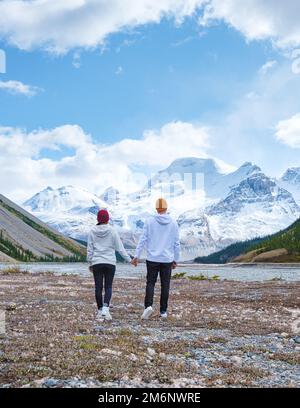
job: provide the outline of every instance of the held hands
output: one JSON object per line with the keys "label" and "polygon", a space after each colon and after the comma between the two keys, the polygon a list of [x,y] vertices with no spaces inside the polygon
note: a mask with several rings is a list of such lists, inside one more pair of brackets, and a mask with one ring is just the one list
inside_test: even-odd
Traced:
{"label": "held hands", "polygon": [[[138,263],[138,259],[135,257],[131,260],[131,264],[136,267],[137,267]],[[177,266],[177,264],[174,260],[172,264],[172,269],[175,269]]]}
{"label": "held hands", "polygon": [[131,264],[136,267],[137,267],[138,263],[138,259],[135,257],[131,260]]}

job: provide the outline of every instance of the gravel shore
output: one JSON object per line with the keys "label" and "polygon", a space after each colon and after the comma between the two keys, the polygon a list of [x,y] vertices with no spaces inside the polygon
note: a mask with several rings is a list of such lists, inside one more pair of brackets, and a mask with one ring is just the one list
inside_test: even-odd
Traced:
{"label": "gravel shore", "polygon": [[[184,387],[300,387],[300,282],[271,281],[267,282],[198,281],[181,278],[172,280],[169,317],[166,321],[160,319],[158,313],[158,297],[155,298],[155,312],[148,322],[141,321],[145,283],[143,279],[115,279],[112,309],[113,322],[95,322],[94,286],[92,277],[68,276],[56,276],[52,274],[8,273],[1,272],[0,277],[0,310],[5,310],[6,332],[0,336],[0,387]],[[159,294],[159,283],[155,292]]]}

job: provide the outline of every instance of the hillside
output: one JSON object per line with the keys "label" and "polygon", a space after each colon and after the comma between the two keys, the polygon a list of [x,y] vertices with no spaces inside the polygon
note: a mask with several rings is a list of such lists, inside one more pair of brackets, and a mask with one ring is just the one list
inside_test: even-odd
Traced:
{"label": "hillside", "polygon": [[29,262],[37,261],[41,262],[46,261],[84,261],[86,252],[85,248],[81,245],[73,240],[62,235],[35,217],[0,194],[0,261],[18,261]]}
{"label": "hillside", "polygon": [[199,257],[195,258],[194,262],[204,264],[223,264],[231,261],[238,256],[246,252],[254,245],[258,243],[265,238],[258,238],[256,239],[240,242],[235,243],[219,251],[204,257]]}
{"label": "hillside", "polygon": [[[248,256],[248,262],[300,262],[300,218],[292,224],[292,225],[285,229],[267,237],[260,242],[250,247],[248,253],[244,254],[243,257],[239,257],[233,261],[238,262],[243,262],[245,257]],[[249,252],[253,252],[252,253],[249,258]]]}
{"label": "hillside", "polygon": [[195,259],[195,262],[200,263],[214,264],[231,262],[242,263],[252,263],[267,262],[276,263],[300,262],[300,219],[299,219],[287,228],[276,233],[263,238],[258,238],[253,240],[235,243],[222,250],[205,257],[199,257]]}

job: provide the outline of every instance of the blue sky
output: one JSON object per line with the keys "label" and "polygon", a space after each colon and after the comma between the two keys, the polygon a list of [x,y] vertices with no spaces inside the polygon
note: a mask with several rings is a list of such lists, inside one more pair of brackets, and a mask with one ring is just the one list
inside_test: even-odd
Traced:
{"label": "blue sky", "polygon": [[[27,146],[28,135],[69,125],[78,126],[93,146],[104,145],[123,153],[118,144],[127,139],[144,140],[146,132],[151,130],[159,138],[163,127],[170,123],[179,122],[191,124],[197,128],[209,133],[209,141],[188,150],[189,154],[197,156],[201,154],[218,158],[234,166],[240,166],[245,160],[255,162],[271,175],[277,176],[289,166],[300,166],[298,141],[291,142],[290,122],[286,122],[287,134],[279,141],[275,133],[279,122],[291,120],[300,112],[300,74],[292,73],[290,53],[297,45],[279,48],[274,42],[274,35],[257,38],[245,29],[228,23],[225,17],[205,26],[199,24],[200,10],[189,14],[178,24],[171,18],[160,17],[159,22],[136,25],[106,33],[93,47],[71,44],[59,55],[40,43],[35,31],[28,47],[19,45],[24,33],[15,33],[16,40],[8,39],[8,34],[0,29],[0,46],[7,54],[7,72],[0,75],[0,126],[11,129],[8,134],[3,131],[4,148],[9,149],[7,138],[13,139],[14,135],[20,133],[22,140],[20,150]],[[53,184],[64,184],[68,181],[59,172],[60,161],[74,155],[83,146],[56,140],[54,148],[47,138],[36,151],[30,151],[27,158],[22,155],[21,160],[37,161],[49,158],[56,166],[53,173],[33,181],[29,190],[43,187],[46,177]],[[126,159],[119,170],[125,167],[143,166],[143,160]],[[10,81],[17,81],[30,87],[31,91],[17,91],[14,84],[1,85]],[[155,166],[163,168],[167,165],[168,150],[161,153],[161,164],[155,159]],[[2,179],[0,183],[3,190],[12,196],[13,190]],[[287,41],[288,33],[277,33],[277,41]],[[105,151],[99,150],[96,157],[105,162]],[[177,152],[171,151],[170,161],[180,155],[180,147]],[[16,196],[23,196],[21,185],[16,188]],[[78,179],[70,181],[84,185],[86,181]],[[145,161],[145,167],[151,165],[151,156]],[[174,143],[184,143],[184,132],[180,142],[174,139]],[[53,168],[53,163],[48,162],[49,168]],[[144,149],[150,148],[145,142]],[[121,155],[115,159],[122,160]]]}
{"label": "blue sky", "polygon": [[107,50],[82,51],[80,59],[80,68],[76,69],[72,64],[74,52],[62,57],[51,56],[44,51],[24,52],[1,43],[7,54],[7,72],[5,80],[18,78],[21,82],[35,85],[45,90],[33,98],[16,97],[2,91],[0,95],[2,125],[26,127],[29,131],[41,127],[51,128],[64,123],[77,123],[96,138],[107,143],[127,137],[139,138],[145,129],[159,127],[172,120],[199,121],[229,109],[233,102],[246,90],[249,83],[266,60],[274,58],[274,52],[268,44],[259,42],[247,44],[241,34],[223,24],[207,30],[201,29],[194,19],[189,19],[177,28],[172,21],[163,21],[158,25],[152,25],[140,28],[133,33],[112,35],[107,42]]}

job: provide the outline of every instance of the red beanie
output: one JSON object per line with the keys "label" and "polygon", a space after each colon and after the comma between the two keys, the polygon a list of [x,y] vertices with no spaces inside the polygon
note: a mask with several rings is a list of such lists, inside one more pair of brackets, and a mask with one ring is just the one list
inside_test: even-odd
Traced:
{"label": "red beanie", "polygon": [[102,209],[101,211],[100,209],[97,215],[97,217],[98,223],[103,224],[108,223],[109,219],[109,214],[107,210],[106,209]]}

